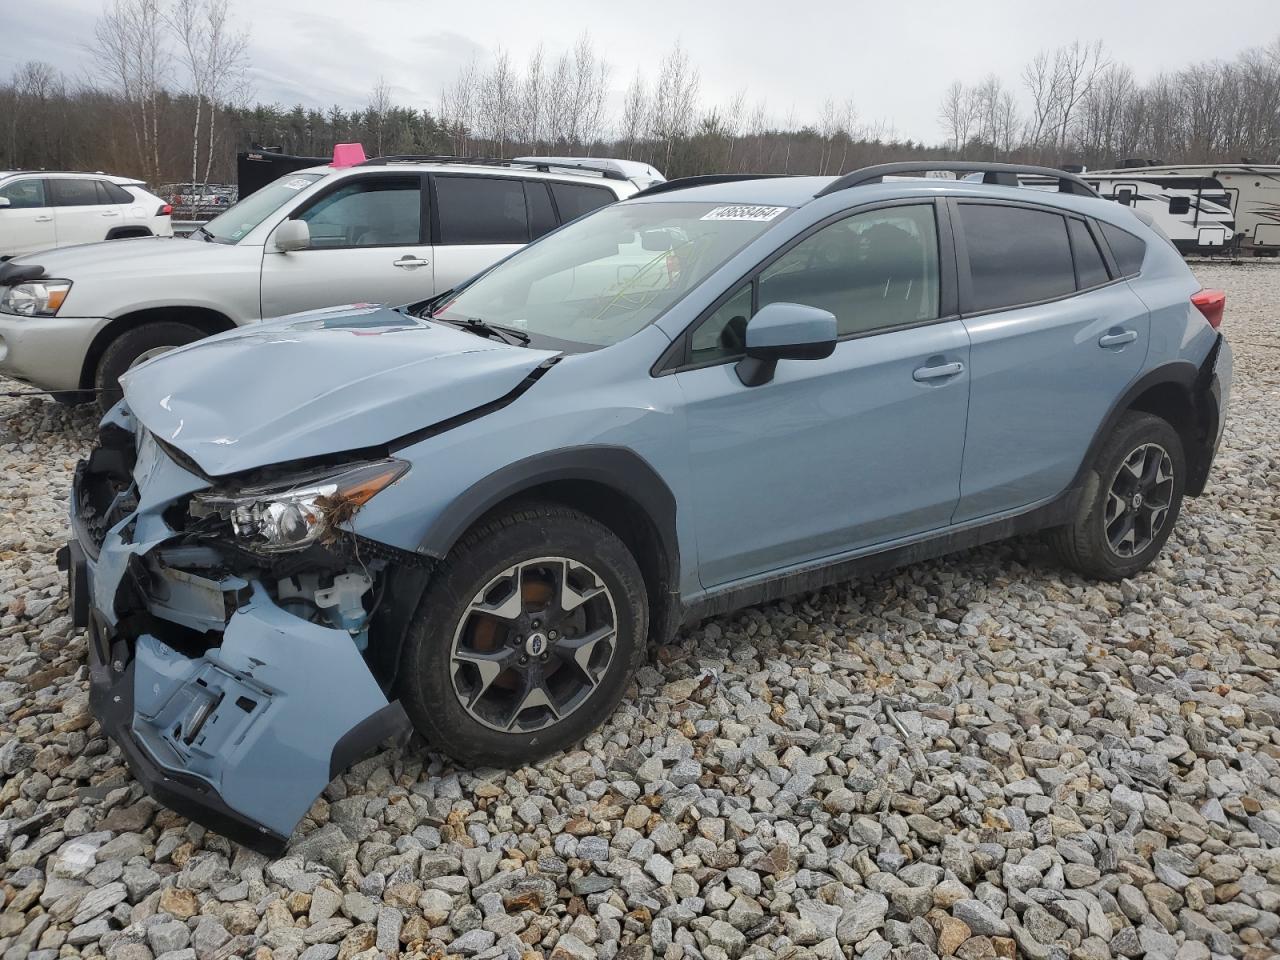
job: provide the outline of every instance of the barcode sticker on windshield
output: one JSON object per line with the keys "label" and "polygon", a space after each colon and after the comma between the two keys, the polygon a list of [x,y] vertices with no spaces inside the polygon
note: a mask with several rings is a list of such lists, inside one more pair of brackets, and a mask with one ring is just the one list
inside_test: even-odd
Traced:
{"label": "barcode sticker on windshield", "polygon": [[771,220],[786,211],[786,207],[754,205],[723,205],[713,209],[700,219],[706,221],[749,221],[766,222]]}

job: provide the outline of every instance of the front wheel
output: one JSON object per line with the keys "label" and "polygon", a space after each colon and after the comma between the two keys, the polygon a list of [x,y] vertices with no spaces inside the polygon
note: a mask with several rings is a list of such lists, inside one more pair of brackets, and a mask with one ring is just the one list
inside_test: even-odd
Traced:
{"label": "front wheel", "polygon": [[1063,562],[1089,578],[1121,580],[1142,571],[1155,559],[1170,535],[1179,514],[1185,488],[1185,456],[1180,437],[1168,422],[1151,414],[1132,411],[1123,415],[1113,435],[1099,450],[1090,467],[1085,495],[1072,522],[1051,532],[1050,541]]}
{"label": "front wheel", "polygon": [[136,327],[123,333],[108,345],[98,363],[94,382],[100,407],[106,412],[122,398],[119,378],[130,369],[171,349],[188,344],[206,335],[201,329],[186,323],[171,321],[159,321]]}
{"label": "front wheel", "polygon": [[647,632],[647,595],[635,558],[611,530],[582,513],[552,503],[530,504],[490,518],[465,535],[434,574],[406,638],[400,673],[401,700],[417,729],[434,747],[469,765],[513,766],[533,761],[574,744],[600,725],[616,706],[643,654]]}

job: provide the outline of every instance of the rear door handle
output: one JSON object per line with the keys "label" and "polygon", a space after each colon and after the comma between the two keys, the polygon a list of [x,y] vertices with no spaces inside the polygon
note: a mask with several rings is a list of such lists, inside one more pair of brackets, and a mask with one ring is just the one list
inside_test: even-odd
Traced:
{"label": "rear door handle", "polygon": [[430,261],[427,259],[417,258],[406,255],[397,260],[393,261],[393,265],[402,268],[415,268],[429,265]]}
{"label": "rear door handle", "polygon": [[963,363],[957,361],[937,365],[918,368],[913,372],[913,379],[919,382],[953,377],[965,371]]}
{"label": "rear door handle", "polygon": [[119,211],[113,210],[104,211],[101,215],[104,217],[115,217],[120,216]]}
{"label": "rear door handle", "polygon": [[43,223],[44,222],[51,222],[53,218],[48,215],[43,216],[39,216],[35,217],[33,222]]}
{"label": "rear door handle", "polygon": [[1116,332],[1110,332],[1101,336],[1098,341],[1099,346],[1105,348],[1124,345],[1135,341],[1138,337],[1138,332],[1131,330],[1124,330]]}

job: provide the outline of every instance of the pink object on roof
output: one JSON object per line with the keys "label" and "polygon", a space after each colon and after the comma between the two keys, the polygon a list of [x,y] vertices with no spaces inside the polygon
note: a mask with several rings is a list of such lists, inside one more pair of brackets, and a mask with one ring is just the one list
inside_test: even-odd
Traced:
{"label": "pink object on roof", "polygon": [[331,166],[338,168],[353,166],[363,162],[367,159],[361,143],[341,143],[335,145]]}

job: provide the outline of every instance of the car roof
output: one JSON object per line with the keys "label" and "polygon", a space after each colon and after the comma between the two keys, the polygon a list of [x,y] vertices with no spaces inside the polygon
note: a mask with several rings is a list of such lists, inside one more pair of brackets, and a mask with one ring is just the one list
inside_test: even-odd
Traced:
{"label": "car roof", "polygon": [[37,176],[51,178],[93,178],[105,180],[120,185],[145,186],[145,181],[136,178],[113,175],[99,172],[33,170],[19,170],[15,171],[0,171],[0,179],[8,178],[16,176]]}
{"label": "car roof", "polygon": [[374,160],[353,166],[335,168],[331,164],[309,167],[293,172],[330,176],[336,174],[348,174],[378,169],[387,170],[407,170],[446,173],[461,173],[494,177],[537,179],[560,182],[571,182],[605,187],[611,189],[611,184],[635,186],[627,180],[605,177],[599,173],[589,172],[576,173],[569,169],[545,171],[522,165],[509,166],[491,163],[469,163],[404,160],[394,160],[382,161]]}
{"label": "car roof", "polygon": [[[841,197],[847,206],[912,197],[927,198],[943,195],[980,197],[1009,200],[1052,206],[1110,220],[1118,205],[1112,201],[1092,196],[1031,189],[1026,187],[931,177],[893,177],[880,182],[866,183],[835,191],[823,199]],[[834,177],[800,176],[775,176],[756,179],[743,179],[672,189],[658,189],[652,194],[642,193],[626,203],[695,202],[725,204],[801,207],[815,200],[819,193],[839,179]]]}

